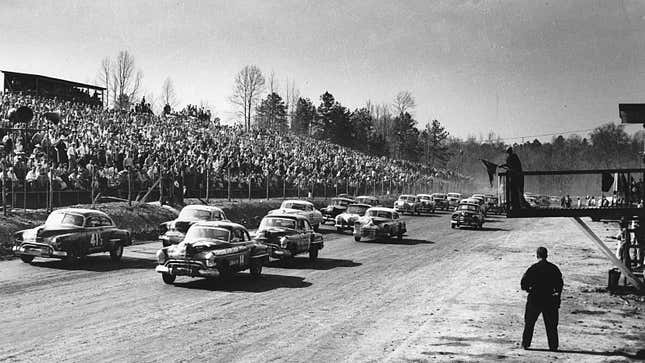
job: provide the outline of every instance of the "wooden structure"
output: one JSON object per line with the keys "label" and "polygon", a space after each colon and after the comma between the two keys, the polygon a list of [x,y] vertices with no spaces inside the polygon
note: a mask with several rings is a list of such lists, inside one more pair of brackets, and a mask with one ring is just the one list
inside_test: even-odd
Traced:
{"label": "wooden structure", "polygon": [[2,70],[4,77],[4,83],[3,87],[5,92],[19,92],[46,97],[55,97],[60,99],[78,102],[82,102],[97,106],[103,106],[105,88],[98,86],[46,76],[34,74],[14,72],[10,71]]}

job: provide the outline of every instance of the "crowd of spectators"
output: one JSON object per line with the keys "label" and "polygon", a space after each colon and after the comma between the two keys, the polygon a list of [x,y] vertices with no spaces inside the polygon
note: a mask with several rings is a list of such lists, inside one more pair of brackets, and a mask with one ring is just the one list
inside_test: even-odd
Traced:
{"label": "crowd of spectators", "polygon": [[[454,177],[450,171],[429,169],[418,164],[381,157],[370,156],[327,142],[286,133],[280,133],[263,130],[245,131],[239,127],[220,126],[204,116],[205,111],[193,107],[177,114],[165,114],[157,116],[140,108],[128,112],[107,110],[97,106],[15,93],[4,93],[1,98],[0,117],[3,126],[1,152],[6,178],[13,181],[14,187],[41,190],[49,188],[50,172],[53,190],[92,190],[106,194],[127,192],[128,184],[136,191],[146,190],[161,178],[163,186],[176,195],[203,195],[207,175],[212,189],[226,189],[230,179],[233,188],[244,188],[250,181],[254,187],[265,188],[267,181],[271,188],[283,189],[284,183],[306,189],[315,184],[349,183],[354,186],[360,183],[404,183]],[[34,110],[34,118],[26,125],[9,121],[10,112],[21,106],[27,106]],[[45,117],[46,113],[60,115],[56,118]],[[25,132],[20,129],[26,127],[34,130]]]}

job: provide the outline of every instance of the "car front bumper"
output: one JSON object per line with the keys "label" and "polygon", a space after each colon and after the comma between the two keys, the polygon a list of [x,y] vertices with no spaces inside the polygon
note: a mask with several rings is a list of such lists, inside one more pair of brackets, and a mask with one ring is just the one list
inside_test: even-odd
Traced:
{"label": "car front bumper", "polygon": [[157,265],[155,271],[159,273],[165,273],[177,276],[204,277],[216,277],[220,276],[220,272],[217,268],[213,268],[204,266],[201,263],[188,262],[184,263],[176,263],[161,265]]}
{"label": "car front bumper", "polygon": [[26,255],[40,257],[46,257],[63,258],[67,256],[67,253],[64,251],[59,251],[55,250],[52,246],[46,244],[36,243],[24,243],[19,246],[13,246],[12,251],[16,256]]}

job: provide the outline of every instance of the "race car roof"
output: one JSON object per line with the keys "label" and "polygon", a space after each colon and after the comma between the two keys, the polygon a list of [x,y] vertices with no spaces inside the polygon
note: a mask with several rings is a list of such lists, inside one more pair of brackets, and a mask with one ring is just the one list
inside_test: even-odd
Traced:
{"label": "race car roof", "polygon": [[182,209],[182,210],[186,209],[203,210],[211,211],[215,210],[216,211],[222,212],[224,211],[220,208],[215,206],[202,205],[196,204],[192,204],[194,205],[188,205],[183,208]]}
{"label": "race car roof", "polygon": [[198,222],[193,225],[194,226],[214,227],[228,229],[242,229],[246,230],[246,228],[240,224],[226,221],[201,221],[203,222]]}
{"label": "race car roof", "polygon": [[305,200],[286,200],[282,202],[282,204],[289,203],[290,203],[299,204],[297,203],[311,205],[313,206],[313,203],[310,202]]}
{"label": "race car roof", "polygon": [[367,210],[369,211],[385,211],[393,213],[397,213],[396,212],[394,209],[385,207],[372,207]]}
{"label": "race car roof", "polygon": [[272,213],[274,214],[269,214],[262,218],[272,217],[271,218],[277,217],[278,218],[282,218],[297,219],[295,220],[301,219],[308,220],[307,217],[301,214],[295,214],[277,213]]}
{"label": "race car roof", "polygon": [[84,208],[61,208],[63,209],[58,209],[52,212],[73,213],[85,215],[88,214],[97,214],[109,217],[107,214],[101,211],[92,209]]}

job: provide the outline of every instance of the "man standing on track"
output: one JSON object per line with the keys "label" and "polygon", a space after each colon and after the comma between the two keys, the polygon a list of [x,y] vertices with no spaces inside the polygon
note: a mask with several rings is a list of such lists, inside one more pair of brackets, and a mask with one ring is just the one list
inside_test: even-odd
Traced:
{"label": "man standing on track", "polygon": [[545,323],[549,349],[552,351],[557,351],[559,343],[557,330],[558,320],[559,319],[558,310],[560,306],[560,298],[563,287],[562,275],[557,266],[547,261],[547,257],[548,253],[546,247],[538,247],[536,254],[539,261],[531,266],[525,273],[521,280],[521,288],[529,293],[527,299],[525,311],[525,323],[522,341],[522,347],[526,349],[530,348],[535,324],[541,312]]}

